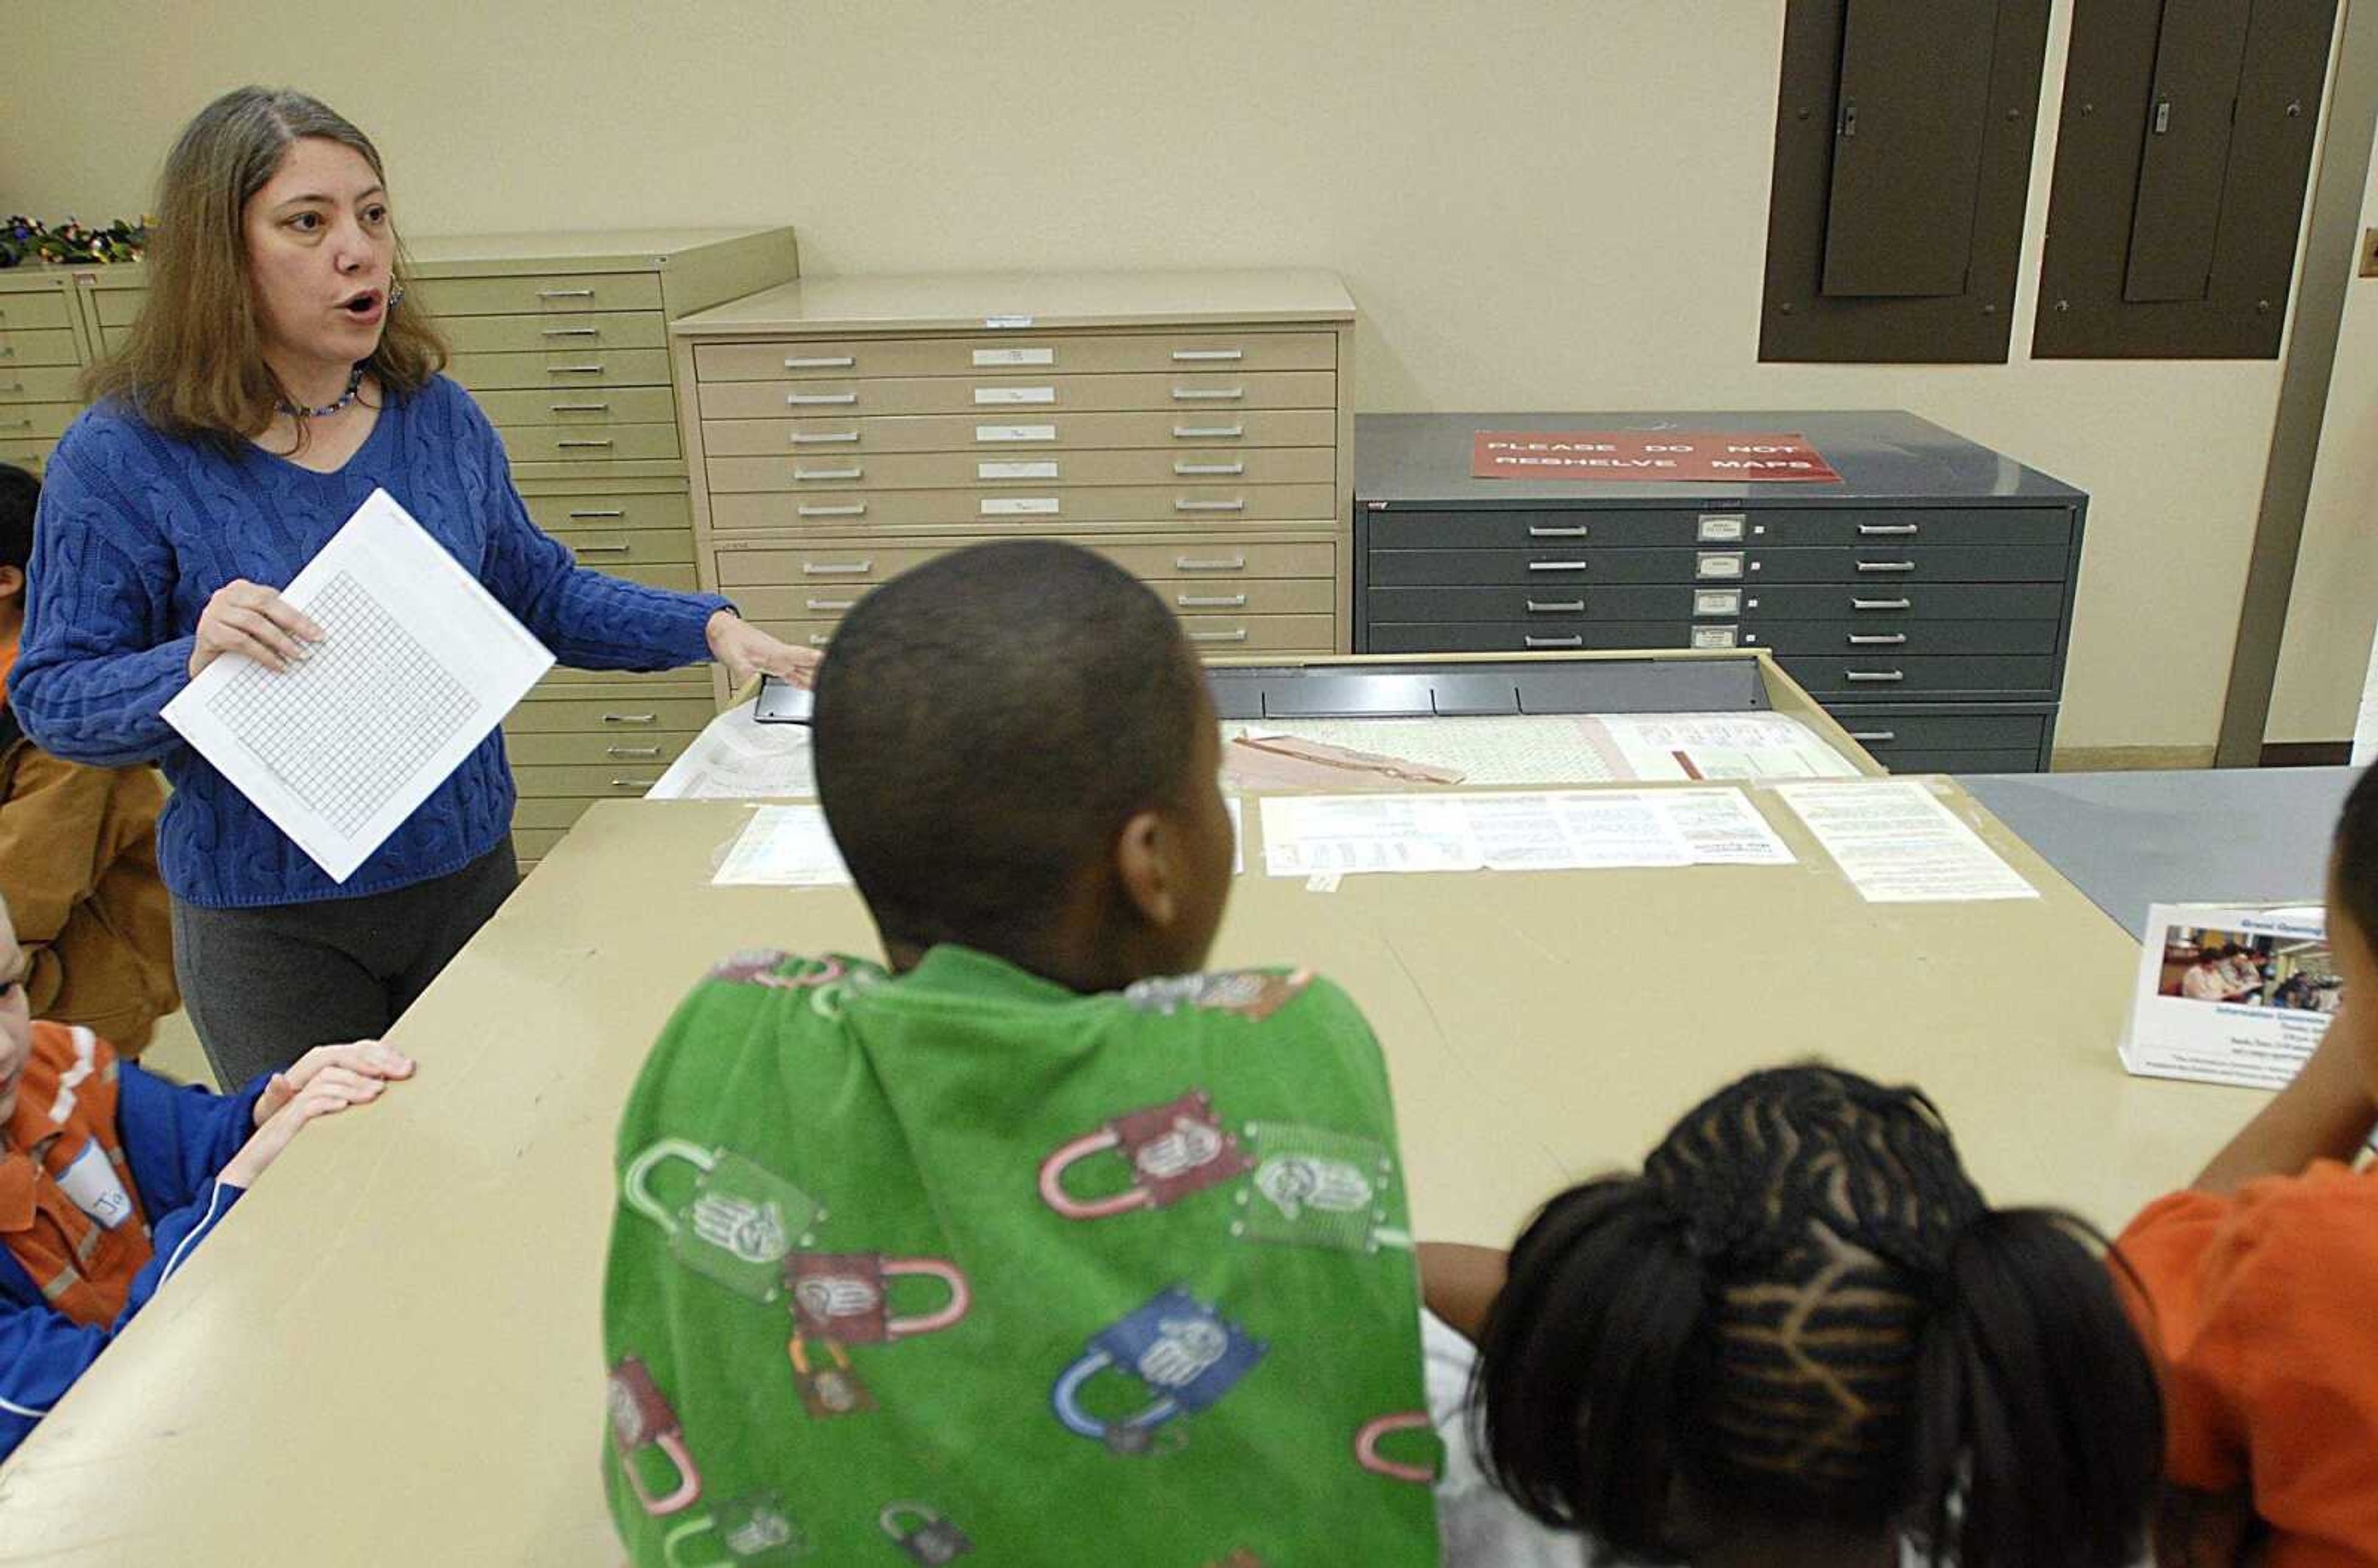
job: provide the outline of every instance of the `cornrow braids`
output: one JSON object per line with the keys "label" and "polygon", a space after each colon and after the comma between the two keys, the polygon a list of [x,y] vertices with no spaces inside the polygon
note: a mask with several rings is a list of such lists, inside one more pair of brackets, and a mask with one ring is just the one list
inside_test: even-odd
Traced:
{"label": "cornrow braids", "polygon": [[1482,1344],[1478,1394],[1485,1454],[1506,1490],[1538,1518],[1579,1527],[1624,1556],[1685,1556],[1678,1525],[1690,1514],[1746,1532],[1827,1525],[1885,1541],[1901,1535],[1966,1568],[2131,1562],[2159,1470],[2161,1410],[2152,1370],[2080,1221],[2034,1211],[1993,1213],[1963,1169],[1945,1123],[1924,1095],[1818,1066],[1752,1073],[1688,1112],[1635,1177],[1606,1178],[1555,1198],[1521,1237]]}

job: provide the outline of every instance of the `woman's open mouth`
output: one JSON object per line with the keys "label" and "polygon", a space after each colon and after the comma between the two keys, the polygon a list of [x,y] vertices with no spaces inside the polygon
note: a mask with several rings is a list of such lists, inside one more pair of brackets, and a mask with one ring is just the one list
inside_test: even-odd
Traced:
{"label": "woman's open mouth", "polygon": [[385,295],[377,289],[364,291],[341,302],[337,309],[359,324],[377,324],[385,314]]}

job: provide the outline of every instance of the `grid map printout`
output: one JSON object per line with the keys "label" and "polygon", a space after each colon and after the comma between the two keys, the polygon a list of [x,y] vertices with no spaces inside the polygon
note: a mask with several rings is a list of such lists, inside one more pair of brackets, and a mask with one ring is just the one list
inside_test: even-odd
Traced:
{"label": "grid map printout", "polygon": [[376,491],[282,592],[324,629],[309,655],[279,673],[236,653],[216,658],[163,710],[169,723],[334,880],[344,882],[471,753],[553,662],[552,655],[385,491]]}

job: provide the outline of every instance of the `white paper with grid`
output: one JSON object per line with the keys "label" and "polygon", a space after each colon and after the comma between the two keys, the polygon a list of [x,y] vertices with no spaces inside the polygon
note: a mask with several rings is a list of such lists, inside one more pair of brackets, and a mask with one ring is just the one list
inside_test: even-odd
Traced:
{"label": "white paper with grid", "polygon": [[554,661],[546,650],[384,490],[376,491],[282,592],[322,628],[326,636],[307,658],[279,673],[238,654],[218,657],[164,708],[166,720],[333,879],[342,883],[471,753]]}

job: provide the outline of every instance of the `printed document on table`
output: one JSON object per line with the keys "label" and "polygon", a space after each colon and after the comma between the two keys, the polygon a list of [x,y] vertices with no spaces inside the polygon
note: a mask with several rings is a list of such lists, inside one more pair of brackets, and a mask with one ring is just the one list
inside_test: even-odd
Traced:
{"label": "printed document on table", "polygon": [[1650,797],[1659,801],[1690,847],[1694,864],[1785,866],[1796,864],[1796,856],[1772,829],[1756,805],[1737,788],[1664,790]]}
{"label": "printed document on table", "polygon": [[376,490],[285,588],[282,596],[321,626],[326,637],[306,657],[280,673],[235,653],[216,658],[162,710],[169,724],[334,880],[342,882],[447,779],[554,662],[552,655],[384,490]]}
{"label": "printed document on table", "polygon": [[1642,793],[1575,791],[1543,794],[1476,795],[1463,797],[1487,868],[1497,870],[1562,869],[1692,865],[1694,851],[1656,796]]}
{"label": "printed document on table", "polygon": [[[1456,773],[1466,784],[1537,786],[1626,779],[1605,737],[1588,720],[1567,715],[1471,716],[1431,718],[1342,719],[1274,719],[1257,723],[1225,721],[1223,734],[1226,782],[1254,790],[1273,785],[1277,760],[1254,754],[1237,741],[1285,736]],[[1410,782],[1381,775],[1376,784],[1399,790],[1410,789]],[[1361,768],[1349,768],[1344,787],[1359,786]]]}
{"label": "printed document on table", "polygon": [[2039,897],[2039,893],[1922,784],[1909,780],[1852,783],[1784,784],[1776,787],[1867,900],[1884,903],[1981,901]]}
{"label": "printed document on table", "polygon": [[847,885],[853,880],[829,832],[823,808],[814,805],[762,807],[758,808],[712,879],[715,886],[805,886]]}
{"label": "printed document on table", "polygon": [[2343,1001],[2343,977],[2326,937],[2324,912],[2319,905],[2283,907],[2159,904],[2150,907],[2129,1023],[2120,1046],[2120,1059],[2132,1074],[2271,1089],[2285,1088],[2317,1048]]}
{"label": "printed document on table", "polygon": [[754,703],[747,701],[716,717],[646,793],[647,799],[813,798],[816,793],[810,725],[799,724],[760,724],[753,718]]}
{"label": "printed document on table", "polygon": [[1634,777],[1646,780],[1704,779],[1749,780],[1859,778],[1854,763],[1796,718],[1769,712],[1600,716],[1594,721],[1605,730]]}
{"label": "printed document on table", "polygon": [[1483,856],[1460,798],[1375,796],[1291,796],[1261,798],[1266,870],[1273,877],[1306,877],[1323,873],[1459,871],[1482,868]]}

